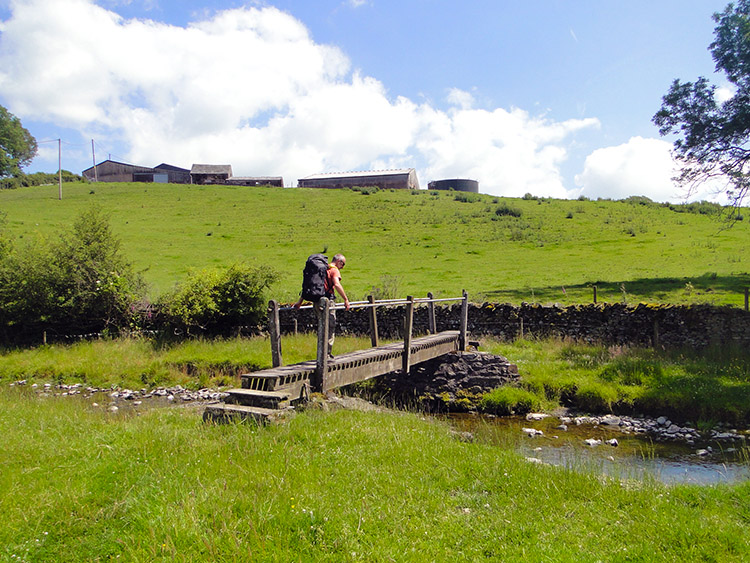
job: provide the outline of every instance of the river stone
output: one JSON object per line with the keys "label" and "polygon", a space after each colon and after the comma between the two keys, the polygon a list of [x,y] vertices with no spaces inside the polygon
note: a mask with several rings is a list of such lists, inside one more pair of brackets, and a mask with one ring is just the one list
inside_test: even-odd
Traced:
{"label": "river stone", "polygon": [[549,417],[551,415],[544,413],[528,413],[526,416],[526,420],[533,421],[537,421],[542,420]]}
{"label": "river stone", "polygon": [[591,438],[584,440],[584,442],[587,445],[594,447],[602,444],[602,441],[597,439]]}

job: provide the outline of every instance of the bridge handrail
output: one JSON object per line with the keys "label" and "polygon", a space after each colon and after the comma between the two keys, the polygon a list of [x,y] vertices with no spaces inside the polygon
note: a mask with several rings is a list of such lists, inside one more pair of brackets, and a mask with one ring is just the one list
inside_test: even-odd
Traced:
{"label": "bridge handrail", "polygon": [[[369,308],[371,340],[373,347],[378,347],[379,343],[376,308],[382,306],[405,305],[403,371],[408,374],[411,360],[411,348],[410,344],[412,337],[414,308],[416,304],[428,303],[428,311],[429,333],[437,334],[436,318],[434,302],[461,301],[460,327],[458,344],[459,350],[466,350],[468,321],[468,293],[464,290],[460,298],[433,298],[431,291],[426,298],[417,298],[410,296],[404,299],[392,299],[376,300],[370,295],[367,301],[350,302],[350,308]],[[318,319],[318,338],[314,390],[323,389],[323,376],[327,372],[328,358],[329,310],[342,309],[344,305],[322,297],[316,304],[298,308],[315,308]],[[269,334],[271,343],[273,367],[283,366],[281,348],[281,334],[279,318],[279,311],[297,308],[287,306],[282,308],[274,299],[269,304]]]}
{"label": "bridge handrail", "polygon": [[[382,306],[388,306],[405,305],[410,302],[408,298],[402,298],[400,299],[391,299],[377,300],[373,302],[365,301],[360,301],[350,302],[350,309],[357,308],[370,308]],[[415,304],[426,303],[434,303],[454,301],[461,301],[465,298],[461,297],[437,298],[414,298],[413,301]],[[310,309],[314,308],[314,304],[303,305],[298,308],[291,306],[283,306],[279,307],[279,311]],[[344,309],[345,305],[339,302],[335,302],[330,307],[334,309]]]}

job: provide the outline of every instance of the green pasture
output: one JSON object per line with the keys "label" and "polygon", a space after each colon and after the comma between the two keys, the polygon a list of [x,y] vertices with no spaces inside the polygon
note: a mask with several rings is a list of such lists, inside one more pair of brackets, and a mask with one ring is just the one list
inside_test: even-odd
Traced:
{"label": "green pasture", "polygon": [[447,425],[415,414],[308,410],[284,425],[259,427],[248,424],[204,425],[195,409],[174,408],[152,409],[138,416],[106,411],[71,398],[41,398],[5,387],[0,392],[0,468],[0,561],[371,561],[579,561],[747,561],[749,557],[750,484],[668,487],[653,481],[623,481],[602,477],[593,470],[533,465],[511,450],[481,442],[469,443],[458,440]]}
{"label": "green pasture", "polygon": [[595,283],[599,302],[703,302],[743,306],[744,288],[750,285],[750,217],[729,227],[714,215],[680,212],[642,200],[620,201],[583,201],[507,198],[449,192],[368,191],[113,183],[64,185],[62,201],[56,185],[0,191],[0,210],[6,214],[8,232],[17,243],[33,243],[39,237],[58,237],[82,211],[95,204],[108,213],[114,233],[122,242],[124,253],[145,276],[155,297],[184,280],[189,270],[242,262],[273,268],[281,274],[271,297],[290,303],[298,295],[304,259],[312,252],[345,253],[348,259],[343,281],[353,300],[374,292],[395,291],[399,296],[416,295],[456,296],[465,288],[473,301],[568,303],[591,302]]}

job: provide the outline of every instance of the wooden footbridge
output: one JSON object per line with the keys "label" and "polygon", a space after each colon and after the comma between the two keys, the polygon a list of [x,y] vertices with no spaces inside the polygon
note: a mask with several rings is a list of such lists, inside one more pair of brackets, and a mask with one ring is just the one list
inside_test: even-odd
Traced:
{"label": "wooden footbridge", "polygon": [[[223,402],[207,405],[203,420],[222,420],[236,418],[252,418],[263,420],[281,414],[294,405],[307,400],[312,392],[327,392],[335,388],[399,370],[407,375],[412,366],[454,351],[466,350],[467,330],[468,296],[464,290],[462,297],[435,299],[429,293],[427,298],[413,298],[375,301],[371,296],[367,301],[351,303],[350,308],[369,308],[371,348],[332,357],[328,355],[329,312],[331,308],[340,309],[344,306],[322,298],[314,307],[318,321],[318,342],[316,359],[292,365],[283,366],[278,302],[269,302],[269,330],[272,349],[273,368],[241,375],[242,388],[229,390]],[[378,307],[405,305],[404,341],[379,346],[376,311]],[[434,303],[461,300],[461,315],[460,330],[436,332]],[[428,307],[429,335],[412,338],[414,306],[423,303]]]}

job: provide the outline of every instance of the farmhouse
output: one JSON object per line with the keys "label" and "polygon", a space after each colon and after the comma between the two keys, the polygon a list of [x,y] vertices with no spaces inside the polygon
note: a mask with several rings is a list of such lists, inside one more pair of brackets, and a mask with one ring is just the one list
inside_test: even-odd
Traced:
{"label": "farmhouse", "polygon": [[208,184],[225,184],[228,178],[232,177],[232,169],[231,165],[220,165],[198,164],[193,164],[190,173],[191,179],[193,184],[207,185]]}
{"label": "farmhouse", "polygon": [[325,173],[312,175],[298,180],[298,187],[319,188],[377,187],[383,189],[420,189],[415,169],[401,169],[366,171],[338,173]]}

